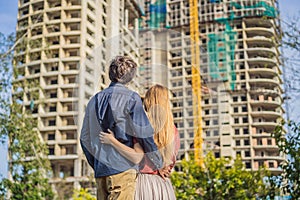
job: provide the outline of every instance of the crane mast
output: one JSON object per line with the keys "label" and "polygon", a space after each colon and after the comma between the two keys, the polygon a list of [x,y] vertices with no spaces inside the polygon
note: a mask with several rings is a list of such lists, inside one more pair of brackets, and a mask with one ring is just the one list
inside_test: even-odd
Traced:
{"label": "crane mast", "polygon": [[189,0],[190,18],[190,29],[191,51],[191,55],[192,77],[193,103],[194,128],[194,151],[195,159],[196,163],[203,167],[204,163],[203,154],[203,144],[202,131],[203,133],[202,126],[202,118],[201,95],[201,86],[200,63],[200,46],[199,39],[200,35],[199,34],[198,11],[198,0]]}

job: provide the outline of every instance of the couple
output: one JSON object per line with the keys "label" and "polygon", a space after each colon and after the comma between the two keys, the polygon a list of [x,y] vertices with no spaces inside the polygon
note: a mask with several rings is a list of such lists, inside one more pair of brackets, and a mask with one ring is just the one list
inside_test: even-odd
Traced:
{"label": "couple", "polygon": [[80,137],[81,146],[89,164],[94,169],[97,186],[97,200],[116,199],[150,199],[152,200],[175,199],[174,191],[168,176],[175,162],[176,156],[179,146],[179,139],[177,131],[174,125],[168,95],[168,91],[165,87],[158,85],[151,87],[147,92],[144,100],[144,104],[147,114],[145,113],[140,96],[135,92],[128,89],[125,85],[131,81],[136,75],[137,65],[132,59],[124,56],[117,56],[112,61],[109,67],[109,77],[111,81],[109,87],[98,93],[90,100],[87,106]]}

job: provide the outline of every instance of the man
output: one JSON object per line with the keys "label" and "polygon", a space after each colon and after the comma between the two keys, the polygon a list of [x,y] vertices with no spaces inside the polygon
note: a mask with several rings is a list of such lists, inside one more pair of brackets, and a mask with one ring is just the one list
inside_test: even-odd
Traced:
{"label": "man", "polygon": [[134,199],[134,195],[137,175],[136,171],[137,167],[134,163],[132,163],[115,150],[112,146],[100,143],[99,134],[102,130],[107,133],[108,129],[114,132],[117,139],[128,147],[133,147],[133,138],[137,138],[137,140],[152,163],[151,168],[156,169],[161,168],[163,163],[162,158],[154,142],[153,135],[153,129],[145,113],[140,96],[135,92],[128,89],[125,85],[131,81],[136,76],[137,64],[131,59],[124,56],[117,56],[112,61],[109,67],[109,76],[111,83],[108,87],[91,98],[87,106],[80,137],[81,146],[89,164],[94,169],[97,186],[97,200],[116,199]]}

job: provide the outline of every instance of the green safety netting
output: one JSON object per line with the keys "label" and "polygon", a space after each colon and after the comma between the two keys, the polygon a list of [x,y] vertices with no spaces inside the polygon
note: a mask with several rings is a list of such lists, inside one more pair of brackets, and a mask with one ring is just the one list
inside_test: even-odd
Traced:
{"label": "green safety netting", "polygon": [[236,41],[236,32],[232,30],[231,26],[230,26],[228,20],[225,24],[225,31],[220,33],[216,33],[210,34],[208,36],[207,50],[209,59],[208,58],[209,73],[212,78],[216,80],[229,81],[231,89],[234,90],[235,87],[236,75],[234,67],[234,60]]}
{"label": "green safety netting", "polygon": [[139,20],[139,28],[142,29],[146,26],[150,28],[170,28],[166,26],[166,14],[167,16],[166,0],[152,0],[145,6],[149,6],[150,14],[150,19],[149,21],[145,21],[145,19],[141,18]]}
{"label": "green safety netting", "polygon": [[[236,16],[235,13],[237,9],[253,9],[252,16],[260,16],[277,17],[277,11],[275,7],[268,5],[266,2],[260,1],[258,2],[253,2],[253,5],[242,5],[237,2],[231,2],[230,4],[231,8],[228,17],[224,17],[224,15],[220,15],[221,17],[216,17],[215,20],[219,23],[225,25],[225,31],[208,35],[209,41],[208,39],[207,47],[209,59],[209,71],[211,77],[217,80],[229,81],[231,89],[233,90],[235,86],[236,76],[234,65],[234,59],[236,40],[236,34],[230,25],[230,21],[234,20],[239,18],[246,17],[246,15],[242,16]],[[223,0],[212,0],[209,2],[216,3],[221,3]],[[247,2],[251,3],[252,1]]]}
{"label": "green safety netting", "polygon": [[167,12],[166,5],[166,0],[151,0],[150,5],[150,22],[149,27],[153,28],[157,28],[164,27],[166,24],[166,16]]}

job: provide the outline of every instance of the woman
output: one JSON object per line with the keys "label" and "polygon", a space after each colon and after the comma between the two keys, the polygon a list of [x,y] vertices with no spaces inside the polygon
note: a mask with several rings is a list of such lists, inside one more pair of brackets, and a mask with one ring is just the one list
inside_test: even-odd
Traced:
{"label": "woman", "polygon": [[[146,93],[144,101],[144,106],[155,132],[154,137],[155,142],[164,160],[164,169],[153,171],[147,164],[147,158],[138,175],[135,195],[135,199],[140,200],[152,199],[155,200],[172,200],[176,199],[175,194],[170,180],[167,175],[174,165],[176,160],[176,156],[179,148],[179,139],[177,130],[174,125],[172,113],[170,107],[170,103],[168,95],[168,89],[160,85],[153,85]],[[124,156],[134,163],[140,163],[140,162],[144,156],[141,146],[136,141],[133,149],[122,144],[116,139],[111,131],[109,133],[100,132],[100,141],[103,143],[112,145]]]}

